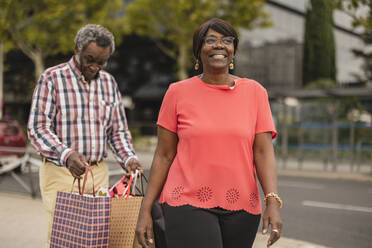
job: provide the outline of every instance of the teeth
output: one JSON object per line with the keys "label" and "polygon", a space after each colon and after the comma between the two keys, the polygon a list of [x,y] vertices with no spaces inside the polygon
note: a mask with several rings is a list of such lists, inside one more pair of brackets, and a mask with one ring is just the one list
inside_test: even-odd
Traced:
{"label": "teeth", "polygon": [[211,56],[214,58],[224,58],[227,56],[219,54],[216,54]]}

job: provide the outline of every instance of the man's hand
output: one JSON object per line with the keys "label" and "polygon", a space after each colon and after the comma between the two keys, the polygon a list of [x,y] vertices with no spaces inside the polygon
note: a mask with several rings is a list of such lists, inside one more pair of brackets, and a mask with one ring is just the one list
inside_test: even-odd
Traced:
{"label": "man's hand", "polygon": [[85,167],[87,163],[86,159],[83,155],[76,152],[73,152],[68,158],[66,164],[66,166],[69,170],[73,177],[78,178],[82,178],[80,177],[85,171]]}
{"label": "man's hand", "polygon": [[133,173],[137,170],[139,170],[140,173],[143,173],[143,169],[138,160],[134,158],[133,158],[129,160],[125,169],[126,169],[129,174]]}

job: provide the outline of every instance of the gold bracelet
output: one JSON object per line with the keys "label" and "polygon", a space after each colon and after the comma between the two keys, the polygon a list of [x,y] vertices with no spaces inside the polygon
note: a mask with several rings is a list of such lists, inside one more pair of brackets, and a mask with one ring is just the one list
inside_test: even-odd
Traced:
{"label": "gold bracelet", "polygon": [[273,193],[275,192],[271,192],[267,194],[266,194],[264,198],[264,202],[266,206],[267,204],[267,200],[269,197],[273,197],[279,202],[280,206],[281,209],[283,204],[283,203],[281,199],[278,195],[279,194]]}

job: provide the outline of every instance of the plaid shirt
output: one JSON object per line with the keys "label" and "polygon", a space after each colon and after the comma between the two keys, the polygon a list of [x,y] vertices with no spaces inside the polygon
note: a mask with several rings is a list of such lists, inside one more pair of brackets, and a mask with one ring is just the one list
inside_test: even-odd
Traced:
{"label": "plaid shirt", "polygon": [[124,108],[121,99],[121,95],[113,76],[102,70],[90,83],[86,83],[74,59],[72,57],[69,62],[47,69],[41,76],[34,91],[28,125],[28,136],[32,144],[42,156],[60,166],[65,165],[69,155],[74,151],[84,155],[88,161],[99,161],[107,156],[106,146],[108,142],[118,162],[123,166],[132,158],[137,158],[133,149],[131,136],[127,126]]}

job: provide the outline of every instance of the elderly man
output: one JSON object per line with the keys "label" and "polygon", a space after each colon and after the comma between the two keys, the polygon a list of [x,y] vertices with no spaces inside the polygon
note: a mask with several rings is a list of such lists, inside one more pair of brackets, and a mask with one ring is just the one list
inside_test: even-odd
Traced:
{"label": "elderly man", "polygon": [[[43,158],[43,163],[40,169],[40,186],[43,202],[49,214],[48,248],[49,244],[55,202],[57,191],[70,191],[72,186],[73,178],[78,178],[84,173],[86,164],[92,167],[94,177],[95,189],[102,187],[108,187],[108,169],[103,160],[107,155],[106,146],[108,142],[116,158],[122,167],[128,171],[132,171],[137,169],[142,170],[134,151],[130,133],[128,129],[120,92],[113,76],[103,70],[115,48],[114,38],[111,32],[99,25],[89,24],[80,29],[75,38],[75,54],[68,62],[47,69],[41,76],[36,86],[33,96],[28,125],[28,136],[32,144]],[[92,193],[92,182],[89,177],[85,192]],[[74,191],[78,190],[76,184]]]}

